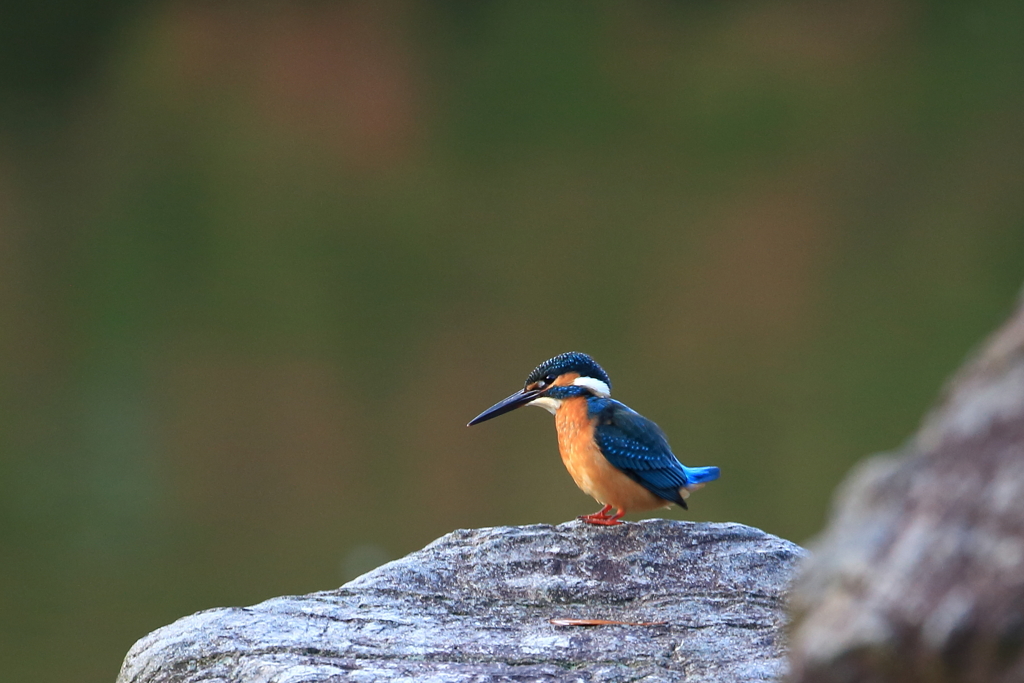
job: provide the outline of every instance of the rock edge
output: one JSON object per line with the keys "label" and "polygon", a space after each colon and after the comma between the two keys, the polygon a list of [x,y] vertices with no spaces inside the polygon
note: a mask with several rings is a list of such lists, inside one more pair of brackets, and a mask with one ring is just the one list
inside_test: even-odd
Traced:
{"label": "rock edge", "polygon": [[[799,546],[745,525],[650,520],[603,529],[578,523],[460,530],[445,535],[421,550],[376,569],[335,590],[269,600],[251,607],[211,609],[179,620],[140,639],[126,655],[118,683],[197,683],[201,681],[272,681],[282,683],[361,681],[660,681],[778,681],[785,669],[786,592],[797,563],[806,553]],[[629,622],[661,622],[657,625],[555,626],[551,618],[605,619]]]}

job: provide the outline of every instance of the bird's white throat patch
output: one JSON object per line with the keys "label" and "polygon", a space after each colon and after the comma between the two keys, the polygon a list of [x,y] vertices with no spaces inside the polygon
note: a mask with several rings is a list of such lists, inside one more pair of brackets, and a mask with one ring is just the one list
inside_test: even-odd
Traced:
{"label": "bird's white throat patch", "polygon": [[562,404],[561,400],[548,397],[540,397],[528,403],[527,405],[540,407],[548,411],[554,415]]}
{"label": "bird's white throat patch", "polygon": [[606,398],[610,396],[610,388],[606,383],[598,379],[590,377],[578,377],[573,381],[573,385],[586,387],[599,397]]}

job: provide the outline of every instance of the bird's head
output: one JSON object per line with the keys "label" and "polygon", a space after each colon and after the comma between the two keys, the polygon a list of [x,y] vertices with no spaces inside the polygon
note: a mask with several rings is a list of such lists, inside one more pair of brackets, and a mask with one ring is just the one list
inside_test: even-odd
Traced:
{"label": "bird's head", "polygon": [[564,399],[575,396],[592,395],[606,398],[610,395],[611,383],[607,373],[587,354],[576,352],[567,352],[554,357],[540,364],[528,376],[523,389],[494,405],[469,422],[469,427],[526,405],[541,406],[554,414]]}

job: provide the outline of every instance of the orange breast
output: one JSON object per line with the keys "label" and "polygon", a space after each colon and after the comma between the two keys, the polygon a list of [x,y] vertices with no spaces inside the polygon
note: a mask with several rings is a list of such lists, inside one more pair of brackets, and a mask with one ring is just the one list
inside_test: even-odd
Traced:
{"label": "orange breast", "polygon": [[560,453],[565,466],[579,488],[602,504],[611,505],[623,511],[642,511],[671,506],[668,502],[654,495],[613,466],[598,449],[594,439],[596,421],[587,417],[587,400],[581,396],[564,400],[555,417]]}

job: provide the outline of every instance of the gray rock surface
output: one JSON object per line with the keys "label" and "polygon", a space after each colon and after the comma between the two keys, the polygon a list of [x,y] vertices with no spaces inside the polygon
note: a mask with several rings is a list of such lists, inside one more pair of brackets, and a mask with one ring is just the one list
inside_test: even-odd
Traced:
{"label": "gray rock surface", "polygon": [[[128,651],[118,683],[195,683],[201,681],[259,681],[289,683],[360,681],[717,681],[777,681],[785,666],[784,630],[786,589],[796,564],[805,552],[794,544],[745,525],[649,520],[608,528],[572,523],[454,531],[420,550],[362,576],[336,590],[297,597],[276,598],[252,607],[214,609],[186,617],[141,639]],[[555,618],[658,622],[651,625],[557,626],[548,621]]]}
{"label": "gray rock surface", "polygon": [[917,436],[899,454],[871,459],[854,472],[841,490],[832,519],[794,591],[795,624],[792,640],[792,680],[800,683],[891,682],[1024,682],[1024,310],[1023,306],[953,379]]}

